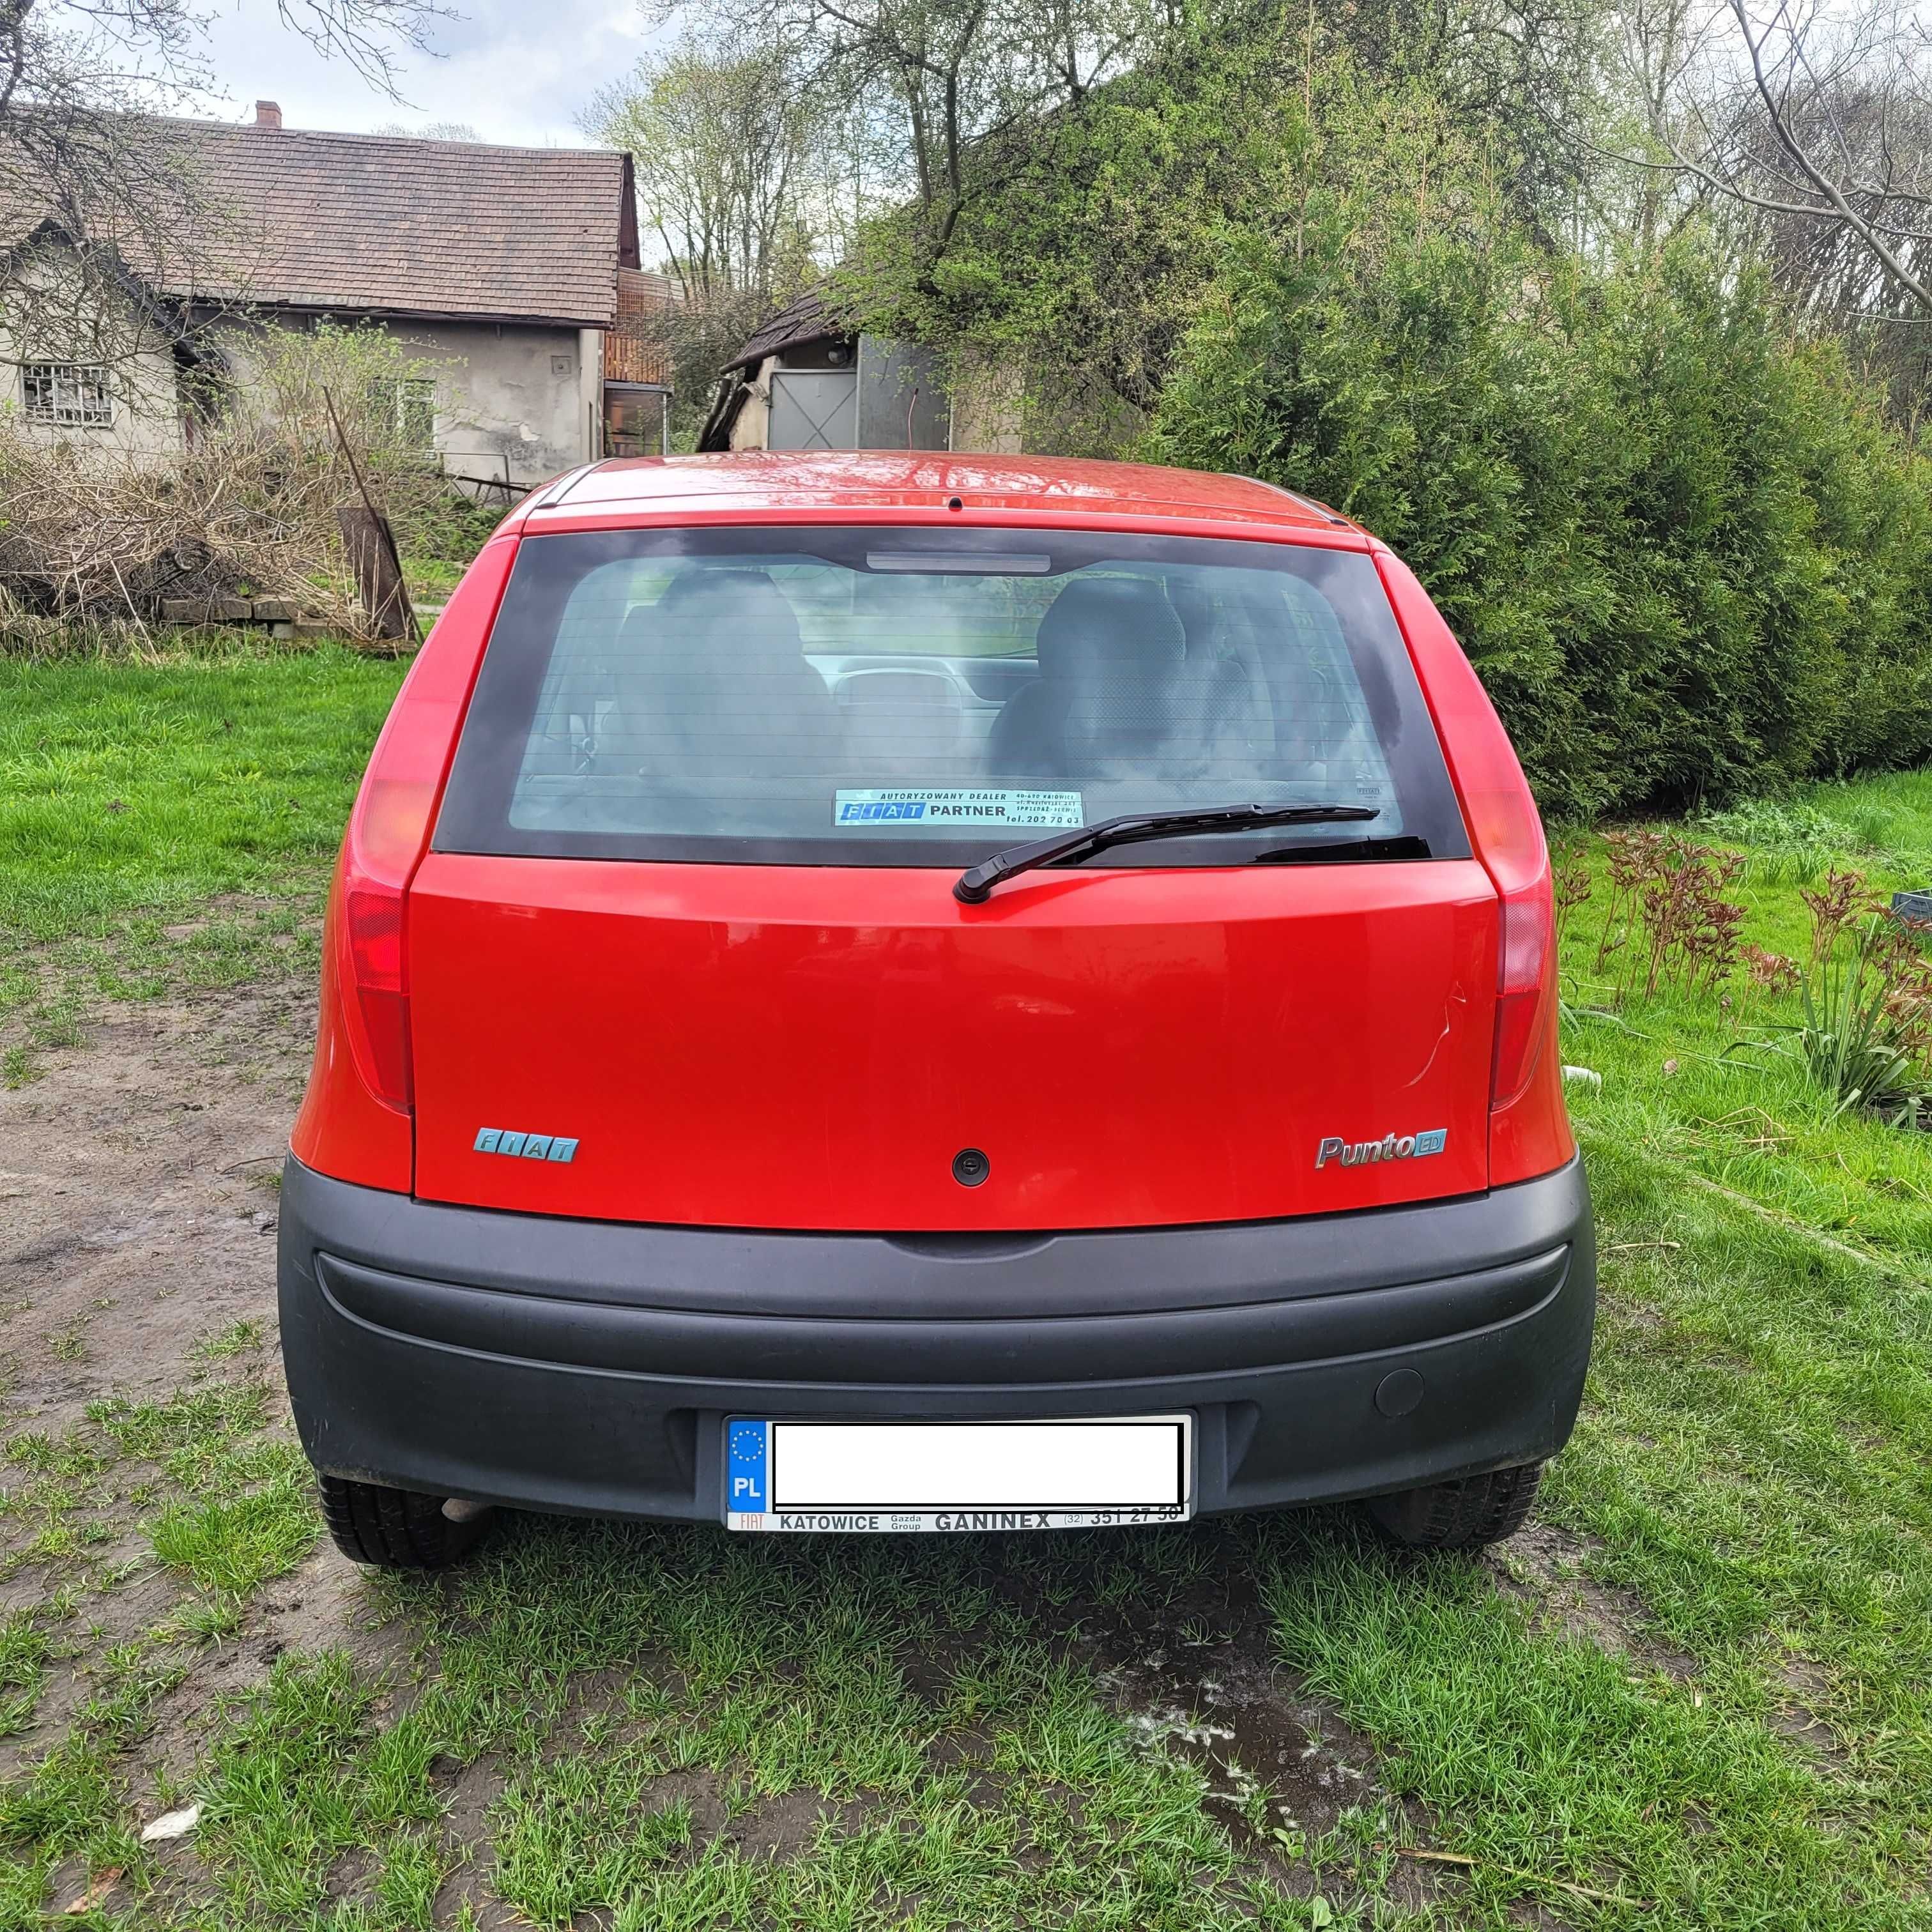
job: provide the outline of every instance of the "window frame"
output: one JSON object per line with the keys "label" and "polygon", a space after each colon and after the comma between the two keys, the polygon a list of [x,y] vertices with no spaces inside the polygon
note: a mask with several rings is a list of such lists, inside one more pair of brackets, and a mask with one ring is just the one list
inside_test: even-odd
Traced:
{"label": "window frame", "polygon": [[[1301,578],[1336,604],[1322,579],[1343,596],[1336,618],[1404,812],[1401,835],[1426,839],[1430,861],[1469,858],[1472,850],[1430,708],[1378,573],[1366,551],[1310,544],[1107,531],[867,524],[856,519],[850,524],[671,526],[524,536],[472,692],[430,849],[472,855],[712,864],[956,869],[978,862],[1016,842],[1010,831],[993,827],[956,838],[814,837],[602,832],[517,826],[510,820],[512,800],[563,616],[574,590],[594,570],[615,562],[724,556],[814,557],[842,566],[883,548],[1010,554],[1052,547],[1060,577],[1096,562],[1169,562],[1279,571]],[[1257,853],[1345,839],[1359,828],[1332,825],[1114,848],[1094,865],[1124,868],[1239,865]],[[574,573],[538,581],[574,550],[584,561]],[[544,614],[548,628],[519,628]]]}
{"label": "window frame", "polygon": [[[386,406],[386,426],[400,452],[431,457],[436,453],[435,435],[438,405],[436,380],[434,376],[388,376],[377,379]],[[412,412],[422,411],[421,435],[412,434]]]}

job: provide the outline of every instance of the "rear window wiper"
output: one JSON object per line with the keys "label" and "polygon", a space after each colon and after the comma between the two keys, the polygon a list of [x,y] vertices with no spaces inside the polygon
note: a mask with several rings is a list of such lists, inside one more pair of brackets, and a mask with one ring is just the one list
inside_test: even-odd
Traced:
{"label": "rear window wiper", "polygon": [[1257,854],[1252,862],[1261,864],[1298,864],[1360,861],[1367,862],[1429,859],[1432,855],[1427,840],[1414,835],[1397,835],[1331,842],[1298,843]]}
{"label": "rear window wiper", "polygon": [[1342,805],[1277,806],[1250,805],[1197,808],[1168,813],[1119,816],[1004,851],[963,872],[953,886],[953,896],[963,904],[984,903],[995,884],[1025,872],[1048,866],[1073,865],[1114,846],[1165,838],[1267,830],[1285,826],[1364,821],[1379,817],[1379,808]]}

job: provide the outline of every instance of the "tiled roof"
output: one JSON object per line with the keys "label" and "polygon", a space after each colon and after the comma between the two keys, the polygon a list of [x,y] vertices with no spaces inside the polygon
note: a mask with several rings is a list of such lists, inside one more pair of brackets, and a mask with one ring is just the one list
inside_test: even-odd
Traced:
{"label": "tiled roof", "polygon": [[608,329],[615,320],[617,270],[639,266],[629,155],[614,152],[529,148],[177,121],[168,130],[184,142],[203,197],[221,209],[220,236],[200,249],[190,288],[161,273],[162,292],[321,310],[558,322]]}
{"label": "tiled roof", "polygon": [[827,312],[823,298],[823,286],[810,287],[794,298],[757,331],[725,366],[725,369],[753,368],[766,356],[806,342],[847,334],[849,332]]}

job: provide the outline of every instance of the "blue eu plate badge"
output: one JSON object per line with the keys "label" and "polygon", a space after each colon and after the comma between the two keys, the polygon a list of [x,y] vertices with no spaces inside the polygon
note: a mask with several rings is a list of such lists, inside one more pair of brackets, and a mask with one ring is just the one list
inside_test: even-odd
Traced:
{"label": "blue eu plate badge", "polygon": [[768,1495],[769,1424],[763,1420],[734,1420],[729,1423],[727,1469],[728,1507],[730,1515],[762,1515],[766,1510]]}

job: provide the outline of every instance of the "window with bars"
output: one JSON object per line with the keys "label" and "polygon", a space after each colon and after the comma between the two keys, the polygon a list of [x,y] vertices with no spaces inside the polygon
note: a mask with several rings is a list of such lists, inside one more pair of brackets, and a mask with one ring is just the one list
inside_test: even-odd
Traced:
{"label": "window with bars", "polygon": [[109,372],[104,366],[64,362],[40,362],[25,364],[21,373],[25,416],[28,422],[63,427],[110,427],[113,420],[113,400]]}

